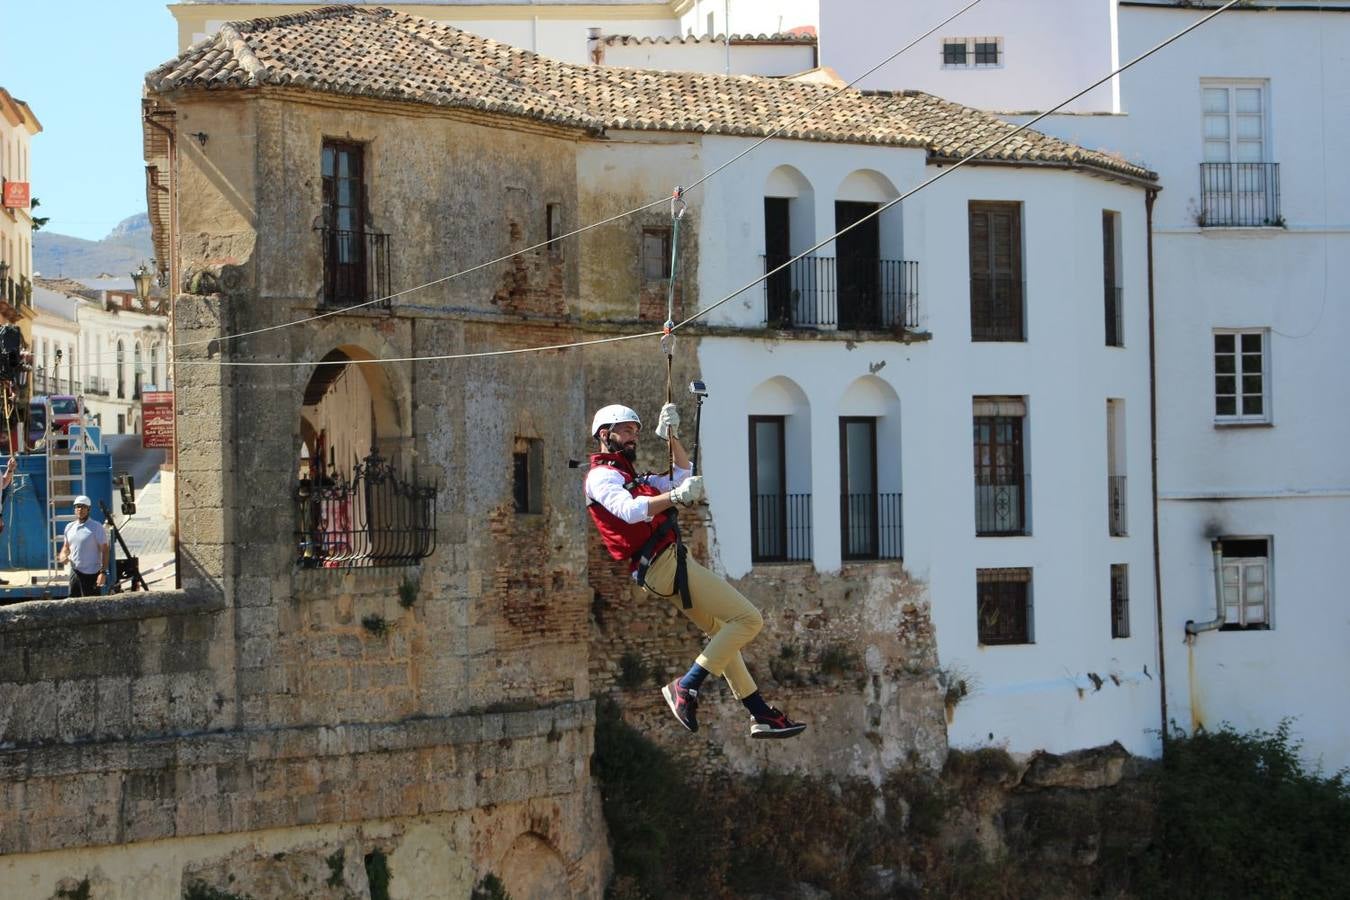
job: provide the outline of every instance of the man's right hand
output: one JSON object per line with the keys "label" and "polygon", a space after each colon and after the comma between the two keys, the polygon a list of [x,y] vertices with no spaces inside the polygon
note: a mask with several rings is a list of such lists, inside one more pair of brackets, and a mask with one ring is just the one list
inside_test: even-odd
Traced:
{"label": "man's right hand", "polygon": [[696,502],[704,497],[703,476],[693,475],[675,487],[670,493],[671,502],[684,506],[689,506]]}

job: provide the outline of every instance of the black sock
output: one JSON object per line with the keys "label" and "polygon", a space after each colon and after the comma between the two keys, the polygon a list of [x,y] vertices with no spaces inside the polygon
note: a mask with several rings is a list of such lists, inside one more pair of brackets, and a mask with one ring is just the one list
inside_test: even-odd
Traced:
{"label": "black sock", "polygon": [[743,704],[752,715],[756,717],[767,717],[771,711],[767,703],[763,698],[760,692],[758,690],[741,700]]}

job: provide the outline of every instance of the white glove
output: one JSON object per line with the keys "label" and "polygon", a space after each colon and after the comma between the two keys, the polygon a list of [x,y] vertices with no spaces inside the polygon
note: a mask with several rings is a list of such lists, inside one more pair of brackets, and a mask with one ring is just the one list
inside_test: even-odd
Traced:
{"label": "white glove", "polygon": [[655,431],[656,435],[663,440],[673,437],[678,437],[678,428],[680,424],[680,417],[677,406],[672,403],[667,403],[661,409]]}
{"label": "white glove", "polygon": [[683,506],[689,506],[703,498],[704,494],[703,480],[702,476],[693,475],[678,485],[670,492],[670,498],[673,502]]}

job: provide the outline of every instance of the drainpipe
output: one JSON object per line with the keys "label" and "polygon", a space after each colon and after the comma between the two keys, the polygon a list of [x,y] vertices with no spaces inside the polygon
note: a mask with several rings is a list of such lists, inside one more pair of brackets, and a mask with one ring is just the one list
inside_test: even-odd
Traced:
{"label": "drainpipe", "polygon": [[1151,464],[1153,569],[1155,594],[1155,613],[1156,621],[1161,723],[1160,732],[1165,752],[1169,734],[1165,654],[1163,630],[1164,623],[1162,593],[1159,518],[1157,411],[1157,384],[1153,222],[1154,205],[1159,188],[1147,188],[1146,193],[1146,236],[1149,357],[1149,381]]}
{"label": "drainpipe", "polygon": [[592,64],[601,66],[604,62],[604,44],[602,38],[602,29],[599,27],[589,27],[587,41],[587,55]]}
{"label": "drainpipe", "polygon": [[1214,538],[1211,542],[1213,564],[1215,599],[1215,618],[1198,624],[1193,620],[1188,620],[1185,625],[1186,638],[1188,642],[1193,641],[1199,633],[1218,629],[1225,623],[1226,619],[1223,601],[1222,578],[1222,541]]}

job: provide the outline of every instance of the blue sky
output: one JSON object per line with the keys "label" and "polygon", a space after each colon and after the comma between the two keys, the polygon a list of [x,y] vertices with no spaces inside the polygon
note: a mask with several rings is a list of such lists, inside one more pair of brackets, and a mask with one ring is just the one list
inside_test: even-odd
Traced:
{"label": "blue sky", "polygon": [[35,214],[52,217],[47,230],[92,239],[101,238],[126,216],[146,211],[139,111],[143,74],[177,54],[177,26],[164,0],[2,0],[6,40],[0,63],[0,85],[29,105],[45,129],[33,138],[31,154],[32,194],[43,202]]}

